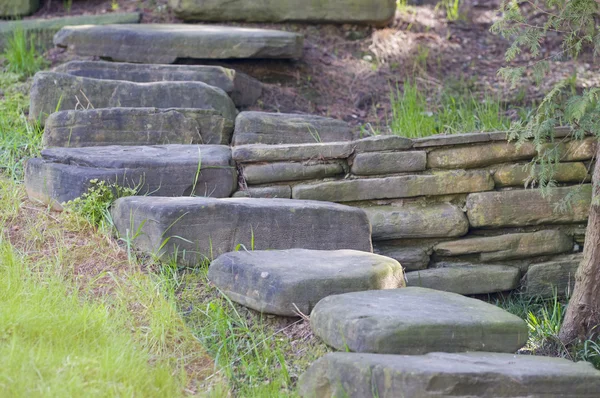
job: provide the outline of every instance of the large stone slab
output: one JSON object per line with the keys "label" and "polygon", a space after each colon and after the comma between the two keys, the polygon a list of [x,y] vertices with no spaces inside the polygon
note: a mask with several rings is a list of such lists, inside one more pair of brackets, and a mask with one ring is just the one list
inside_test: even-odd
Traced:
{"label": "large stone slab", "polygon": [[48,72],[39,72],[35,76],[30,95],[30,119],[44,121],[49,114],[61,110],[70,110],[95,108],[132,107],[179,108],[193,108],[214,110],[231,121],[235,119],[237,111],[232,101],[223,90],[200,82],[167,82],[143,83],[85,78],[62,73]]}
{"label": "large stone slab", "polygon": [[144,63],[165,64],[173,63],[179,59],[229,59],[262,58],[301,58],[303,50],[303,35],[295,33],[273,30],[228,26],[169,24],[147,24],[137,25],[126,24],[98,26],[87,25],[65,27],[54,36],[55,46],[65,47],[79,55],[95,56],[116,61]]}
{"label": "large stone slab", "polygon": [[396,6],[396,0],[320,0],[307,2],[272,0],[235,0],[224,2],[220,0],[170,0],[169,4],[179,18],[186,20],[205,21],[281,22],[334,23],[349,23],[385,25],[394,17]]}
{"label": "large stone slab", "polygon": [[579,266],[584,257],[581,254],[577,254],[547,262],[531,265],[528,270],[523,281],[524,293],[529,296],[547,298],[552,298],[556,293],[560,296],[569,296],[573,291],[576,273]]}
{"label": "large stone slab", "polygon": [[575,398],[592,398],[597,396],[600,389],[600,373],[589,363],[582,361],[575,363],[567,359],[539,356],[481,352],[465,353],[432,353],[421,356],[362,354],[338,352],[327,354],[312,364],[299,380],[299,395],[306,398],[321,397],[346,397],[350,398],[377,397],[398,397],[431,398],[449,397],[466,398],[530,398],[552,397]]}
{"label": "large stone slab", "polygon": [[228,252],[235,251],[238,243],[257,250],[279,250],[297,248],[320,250],[350,249],[371,252],[370,224],[366,215],[362,210],[338,204],[284,199],[262,199],[240,198],[219,199],[209,198],[175,198],[130,197],[117,200],[111,211],[115,225],[122,236],[129,230],[141,230],[134,244],[143,251],[170,256],[178,254],[181,262],[194,265],[207,258],[211,259]]}
{"label": "large stone slab", "polygon": [[568,252],[573,250],[573,238],[558,230],[543,230],[538,232],[528,233],[521,233],[505,234],[496,236],[472,238],[440,243],[434,246],[434,252],[441,256],[477,255],[480,261],[487,262],[492,262],[502,260],[525,258],[546,255],[563,253]]}
{"label": "large stone slab", "polygon": [[62,111],[51,114],[46,120],[43,139],[44,147],[81,147],[115,145],[152,145],[175,144],[208,144],[229,145],[233,127],[232,121],[224,117],[214,110],[193,109],[123,108],[102,108],[96,109]]}
{"label": "large stone slab", "polygon": [[515,289],[519,286],[520,274],[519,268],[502,265],[470,265],[468,266],[457,266],[437,268],[432,268],[420,271],[408,272],[406,275],[408,286],[415,286],[456,293],[466,295],[496,293]]}
{"label": "large stone slab", "polygon": [[[493,177],[497,187],[518,186],[523,186],[531,182],[531,169],[528,164],[510,164],[501,167],[495,170]],[[584,163],[580,162],[570,162],[568,163],[559,163],[556,167],[556,171],[552,177],[556,182],[567,183],[578,183],[585,182],[588,178],[588,170]],[[536,166],[534,173],[534,181],[539,178],[540,167]]]}
{"label": "large stone slab", "polygon": [[424,248],[390,244],[381,241],[379,242],[373,242],[374,248],[374,253],[395,259],[402,265],[405,270],[412,271],[424,269],[428,266],[430,259],[429,253]]}
{"label": "large stone slab", "polygon": [[432,151],[428,155],[427,164],[428,168],[440,168],[444,169],[469,168],[481,167],[499,163],[528,159],[532,159],[536,154],[535,145],[529,142],[525,142],[518,148],[515,143],[494,142],[489,144],[478,145],[437,149]]}
{"label": "large stone slab", "polygon": [[235,122],[235,130],[232,145],[261,144],[275,145],[284,144],[311,144],[323,142],[333,142],[352,141],[353,135],[351,127],[344,121],[315,115],[301,114],[269,113],[263,112],[247,111],[239,114]]}
{"label": "large stone slab", "polygon": [[30,198],[60,208],[60,204],[81,196],[91,185],[90,180],[96,179],[136,189],[140,194],[160,196],[188,196],[192,195],[220,197],[229,197],[237,185],[237,171],[231,159],[230,148],[226,146],[208,145],[166,145],[162,146],[115,146],[72,148],[53,148],[42,151],[42,158],[28,160],[25,172],[25,185]]}
{"label": "large stone slab", "polygon": [[320,160],[333,159],[344,159],[350,156],[353,151],[352,143],[348,142],[335,142],[333,143],[328,143],[273,145],[258,144],[238,146],[232,148],[234,160],[244,163],[257,162],[292,161]]}
{"label": "large stone slab", "polygon": [[493,180],[487,171],[466,171],[459,170],[439,173],[363,179],[349,179],[338,181],[323,182],[315,184],[300,184],[293,187],[292,197],[296,199],[308,199],[341,202],[366,200],[441,195],[472,192],[486,191],[494,188]]}
{"label": "large stone slab", "polygon": [[361,176],[403,173],[407,172],[422,171],[426,169],[426,160],[427,154],[423,151],[411,151],[407,152],[370,152],[357,154],[353,160],[351,171],[353,174]]}
{"label": "large stone slab", "polygon": [[216,286],[232,300],[260,312],[286,316],[297,316],[299,312],[308,316],[318,301],[327,296],[357,291],[399,288],[405,286],[402,267],[397,261],[380,255],[352,250],[336,250],[332,251],[297,249],[289,250],[257,251],[240,251],[223,254],[212,262],[209,269],[208,277]]}
{"label": "large stone slab", "polygon": [[406,204],[402,206],[380,206],[363,208],[366,212],[372,225],[374,240],[386,240],[408,238],[457,237],[464,235],[468,232],[469,226],[468,221],[463,211],[457,206],[448,203],[436,204]]}
{"label": "large stone slab", "polygon": [[345,172],[344,166],[339,162],[335,163],[311,163],[307,164],[294,162],[277,162],[273,163],[251,164],[244,166],[243,173],[245,181],[249,184],[263,184],[275,182],[296,181],[300,180],[319,179],[339,175]]}
{"label": "large stone slab", "polygon": [[[544,197],[539,189],[514,190],[508,191],[481,193],[468,194],[466,206],[468,219],[472,227],[481,228],[493,227],[572,223],[583,222],[587,220],[589,208],[591,201],[591,184],[583,184],[580,191],[578,187],[549,188],[548,195]],[[561,211],[555,207],[562,202],[570,196],[570,210]]]}
{"label": "large stone slab", "polygon": [[15,17],[29,15],[33,13],[39,9],[40,5],[39,0],[0,0],[0,17]]}
{"label": "large stone slab", "polygon": [[453,352],[472,351],[515,352],[527,342],[528,328],[523,320],[494,305],[452,293],[416,287],[398,289],[350,293],[326,297],[315,306],[311,315],[311,324],[313,331],[329,345],[339,350],[348,350],[356,352],[415,355],[438,351]]}
{"label": "large stone slab", "polygon": [[109,80],[123,80],[141,83],[169,81],[198,81],[223,89],[230,97],[238,107],[249,106],[255,103],[262,93],[262,84],[257,80],[237,71],[218,66],[198,65],[169,65],[139,64],[97,61],[72,61],[56,67],[54,71],[84,77]]}

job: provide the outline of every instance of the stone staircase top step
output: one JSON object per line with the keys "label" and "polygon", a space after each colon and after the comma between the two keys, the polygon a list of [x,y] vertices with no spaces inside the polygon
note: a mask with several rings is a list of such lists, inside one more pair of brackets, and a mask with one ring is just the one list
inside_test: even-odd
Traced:
{"label": "stone staircase top step", "polygon": [[285,316],[297,316],[299,311],[307,316],[319,300],[330,295],[357,291],[383,289],[392,289],[404,286],[402,267],[398,262],[390,258],[366,252],[351,250],[336,250],[332,251],[297,249],[289,250],[259,251],[240,251],[223,254],[212,262],[209,269],[209,279],[232,300],[261,312]]}
{"label": "stone staircase top step", "polygon": [[218,66],[200,65],[172,65],[138,64],[100,61],[72,61],[55,67],[55,71],[83,77],[112,80],[122,80],[142,83],[168,81],[199,81],[222,89],[229,95],[237,106],[250,106],[259,98],[262,92],[262,84],[257,80],[247,75],[234,70]]}
{"label": "stone staircase top step", "polygon": [[288,58],[297,59],[302,56],[303,46],[303,35],[295,33],[273,30],[227,26],[205,25],[162,24],[144,24],[138,25],[124,24],[97,26],[88,25],[65,27],[54,36],[54,44],[60,47],[65,47],[79,55],[95,56],[116,61],[164,64],[173,63],[179,59],[233,59],[256,58]]}

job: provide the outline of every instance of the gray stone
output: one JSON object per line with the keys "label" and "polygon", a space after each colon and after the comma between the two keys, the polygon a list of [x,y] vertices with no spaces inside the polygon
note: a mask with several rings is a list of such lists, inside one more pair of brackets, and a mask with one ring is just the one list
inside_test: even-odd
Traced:
{"label": "gray stone", "polygon": [[575,363],[568,359],[539,356],[481,352],[477,353],[432,353],[422,356],[409,356],[337,352],[327,354],[312,364],[298,382],[300,397],[310,398],[321,397],[342,397],[353,398],[374,397],[389,398],[398,397],[431,398],[449,397],[462,398],[538,398],[547,397],[576,398],[596,398],[600,389],[600,373],[589,363],[582,361]]}
{"label": "gray stone", "polygon": [[219,66],[197,65],[169,65],[139,64],[97,61],[72,61],[56,67],[54,71],[83,77],[108,80],[122,80],[141,83],[169,81],[199,81],[224,90],[232,99],[237,106],[241,107],[253,105],[262,93],[262,84],[257,80],[237,71]]}
{"label": "gray stone", "polygon": [[90,186],[90,180],[95,179],[109,183],[136,189],[139,194],[159,196],[181,196],[198,195],[218,197],[229,197],[237,185],[237,172],[231,160],[230,148],[226,146],[208,145],[166,145],[164,146],[114,146],[75,148],[53,148],[42,151],[42,158],[28,160],[25,172],[25,185],[30,198],[60,208],[62,203],[75,199],[87,191]]}
{"label": "gray stone", "polygon": [[225,2],[218,0],[170,0],[169,4],[174,11],[177,17],[185,20],[226,22],[233,21],[279,23],[284,22],[375,24],[381,26],[385,25],[392,20],[395,14],[396,6],[395,0],[319,0],[308,2],[304,2],[273,0],[233,0]]}
{"label": "gray stone", "polygon": [[61,111],[51,114],[46,120],[43,139],[44,147],[79,147],[117,145],[152,145],[175,144],[214,144],[229,145],[233,127],[233,123],[214,110],[192,109],[125,108],[101,108],[99,109]]}
{"label": "gray stone", "polygon": [[289,250],[259,251],[240,251],[223,254],[211,263],[208,274],[209,280],[232,300],[260,312],[286,316],[309,315],[318,301],[327,296],[357,291],[400,288],[405,285],[402,268],[398,262],[390,258],[370,253],[351,250],[324,251],[320,250],[293,249]]}
{"label": "gray stone", "polygon": [[519,268],[502,265],[472,265],[470,266],[463,266],[436,268],[432,268],[420,271],[408,272],[406,275],[408,286],[412,286],[421,287],[467,295],[493,293],[512,290],[519,286],[520,274]]}
{"label": "gray stone", "polygon": [[426,166],[426,160],[427,154],[423,151],[412,151],[408,152],[379,152],[361,153],[357,154],[353,161],[351,172],[356,175],[377,175],[421,171],[425,170]]}
{"label": "gray stone", "polygon": [[370,224],[363,210],[339,204],[285,199],[266,199],[234,198],[222,199],[191,197],[169,198],[141,197],[126,197],[116,201],[111,211],[115,225],[122,236],[128,231],[141,231],[134,243],[137,247],[146,252],[169,256],[177,255],[182,263],[195,265],[207,258],[211,259],[224,253],[235,251],[237,245],[242,244],[250,250],[253,245],[255,250],[279,250],[295,248],[322,250],[350,249],[371,252]]}
{"label": "gray stone", "polygon": [[573,250],[573,238],[558,230],[543,230],[538,232],[528,233],[523,233],[505,234],[496,236],[472,238],[440,243],[434,247],[434,252],[441,256],[454,256],[474,254],[478,255],[480,261],[487,262],[492,262],[500,260],[516,259],[568,252]]}
{"label": "gray stone", "polygon": [[596,148],[597,138],[586,138],[582,140],[574,140],[557,144],[547,144],[547,148],[552,149],[558,149],[560,154],[560,159],[562,162],[583,161],[589,160],[593,158],[596,152]]}
{"label": "gray stone", "polygon": [[[496,169],[493,176],[497,187],[518,186],[525,186],[525,184],[531,182],[531,169],[529,164],[509,164]],[[580,183],[588,180],[588,171],[583,162],[571,162],[569,163],[559,163],[556,167],[556,171],[552,177],[556,182],[569,183]],[[536,165],[535,169],[534,180],[539,178],[540,167]]]}
{"label": "gray stone", "polygon": [[243,190],[239,190],[233,194],[233,197],[262,198],[280,198],[291,199],[291,186],[287,185],[275,185],[277,186],[257,187],[249,187]]}
{"label": "gray stone", "polygon": [[350,156],[353,150],[351,143],[339,142],[334,143],[298,144],[278,145],[268,145],[260,144],[237,146],[232,148],[234,160],[245,163],[252,162],[294,161],[316,160],[337,159],[344,159]]}
{"label": "gray stone", "polygon": [[250,164],[243,167],[243,175],[247,184],[262,184],[275,182],[296,181],[300,180],[319,179],[339,175],[344,173],[344,166],[340,163],[320,163],[308,164],[288,162],[274,162],[276,163],[256,164]]}
{"label": "gray stone", "polygon": [[273,30],[229,26],[170,24],[151,24],[131,25],[118,25],[93,26],[89,25],[64,27],[54,36],[55,46],[65,47],[79,55],[100,57],[115,61],[162,64],[174,63],[179,59],[204,59],[291,58],[296,59],[301,58],[303,49],[303,35],[295,33]]}
{"label": "gray stone", "polygon": [[397,246],[392,244],[388,244],[380,242],[373,242],[374,248],[374,253],[395,259],[397,261],[402,265],[405,270],[410,271],[425,269],[429,265],[430,256],[424,248],[418,247]]}
{"label": "gray stone", "polygon": [[467,234],[469,227],[469,223],[463,211],[456,206],[448,203],[436,204],[406,204],[402,206],[387,206],[363,207],[369,217],[373,230],[372,236],[374,240],[386,240],[406,238],[458,237]]}
{"label": "gray stone", "polygon": [[15,17],[29,15],[33,13],[39,9],[40,5],[39,0],[0,0],[0,17]]}
{"label": "gray stone", "polygon": [[533,158],[536,154],[535,145],[529,142],[525,142],[519,147],[513,143],[496,142],[487,144],[459,147],[444,148],[433,150],[428,154],[427,163],[427,168],[440,168],[444,169],[469,168],[481,167],[499,163],[508,162]]}
{"label": "gray stone", "polygon": [[379,135],[365,138],[354,141],[355,153],[370,152],[375,152],[410,149],[413,145],[413,140],[395,135]]}
{"label": "gray stone", "polygon": [[262,144],[274,145],[285,144],[293,144],[352,141],[353,135],[351,128],[347,123],[341,120],[312,115],[302,114],[267,113],[263,112],[247,111],[239,114],[235,122],[235,130],[232,145]]}
{"label": "gray stone", "polygon": [[552,298],[556,294],[569,297],[573,291],[576,273],[579,266],[583,259],[583,257],[580,253],[575,255],[569,256],[551,261],[531,265],[528,270],[523,281],[524,293],[529,296],[547,298]]}
{"label": "gray stone", "polygon": [[416,287],[398,289],[358,292],[326,297],[315,306],[311,315],[311,326],[316,335],[322,338],[325,343],[339,350],[388,354],[404,354],[415,355],[438,351],[453,352],[472,351],[515,352],[527,342],[528,328],[523,320],[494,305],[452,293]]}
{"label": "gray stone", "polygon": [[138,83],[122,81],[94,79],[74,76],[67,74],[51,72],[39,72],[35,76],[30,95],[30,119],[44,122],[47,115],[60,110],[72,110],[77,109],[123,107],[187,108],[193,108],[215,110],[224,117],[233,121],[237,113],[235,106],[232,101],[223,90],[200,82],[172,82]]}
{"label": "gray stone", "polygon": [[300,184],[293,187],[292,196],[296,199],[306,199],[342,202],[394,198],[402,198],[486,191],[494,188],[493,180],[487,171],[466,171],[459,170],[440,173],[402,176],[362,179],[349,179],[338,181],[323,182],[315,184]]}
{"label": "gray stone", "polygon": [[447,135],[443,134],[430,136],[428,137],[413,139],[413,146],[416,148],[420,148],[442,146],[457,145],[478,143],[491,141],[489,133],[466,133],[464,134],[449,134]]}
{"label": "gray stone", "polygon": [[[552,224],[558,224],[584,222],[587,220],[592,191],[590,184],[583,184],[581,188],[575,187],[549,188],[547,197],[542,196],[541,190],[535,189],[517,190],[483,193],[475,193],[468,195],[466,205],[468,218],[471,226],[476,228]],[[569,210],[561,212],[555,206],[566,199],[568,194],[571,198]]]}

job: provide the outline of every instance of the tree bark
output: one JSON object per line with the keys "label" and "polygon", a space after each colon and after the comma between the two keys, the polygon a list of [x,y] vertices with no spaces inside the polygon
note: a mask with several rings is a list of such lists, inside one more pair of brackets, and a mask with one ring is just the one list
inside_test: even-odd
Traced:
{"label": "tree bark", "polygon": [[560,340],[567,345],[578,339],[584,340],[600,333],[600,201],[600,142],[596,150],[596,162],[592,176],[593,192],[585,238],[583,262],[578,266],[573,294],[568,305],[564,321],[559,334]]}

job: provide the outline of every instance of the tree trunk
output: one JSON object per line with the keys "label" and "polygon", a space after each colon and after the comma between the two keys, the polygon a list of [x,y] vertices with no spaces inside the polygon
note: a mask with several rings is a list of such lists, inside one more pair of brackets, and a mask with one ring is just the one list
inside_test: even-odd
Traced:
{"label": "tree trunk", "polygon": [[596,162],[592,177],[593,188],[592,202],[589,212],[589,216],[585,239],[583,262],[578,266],[573,294],[569,302],[564,321],[559,336],[563,343],[570,344],[579,338],[586,339],[600,332],[600,200],[600,143],[596,151]]}

